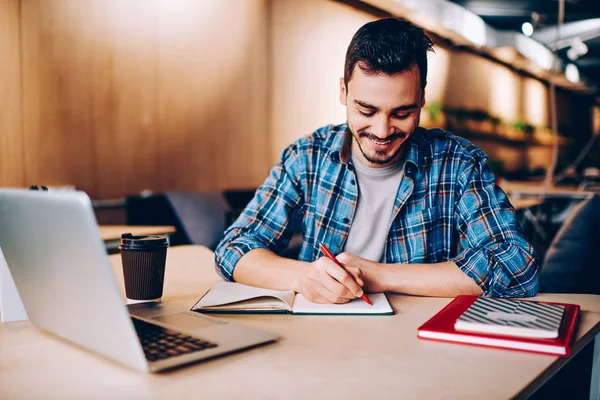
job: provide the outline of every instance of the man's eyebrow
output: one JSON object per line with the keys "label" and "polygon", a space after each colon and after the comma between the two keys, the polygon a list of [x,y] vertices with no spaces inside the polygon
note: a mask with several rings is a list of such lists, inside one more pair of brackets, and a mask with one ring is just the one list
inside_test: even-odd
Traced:
{"label": "man's eyebrow", "polygon": [[[392,112],[405,111],[412,110],[418,107],[417,106],[414,102],[413,104],[403,105],[392,109]],[[365,108],[373,110],[379,110],[379,108],[375,106],[360,100],[354,100],[355,104],[356,104],[364,108]]]}

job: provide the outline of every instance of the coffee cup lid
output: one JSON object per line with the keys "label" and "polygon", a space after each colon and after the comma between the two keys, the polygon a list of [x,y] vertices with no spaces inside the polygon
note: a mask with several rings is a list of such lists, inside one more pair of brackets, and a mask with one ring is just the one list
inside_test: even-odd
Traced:
{"label": "coffee cup lid", "polygon": [[119,249],[134,250],[150,250],[160,248],[164,248],[168,247],[168,242],[166,236],[162,235],[153,235],[135,236],[130,233],[126,233],[121,235],[121,240],[120,244]]}

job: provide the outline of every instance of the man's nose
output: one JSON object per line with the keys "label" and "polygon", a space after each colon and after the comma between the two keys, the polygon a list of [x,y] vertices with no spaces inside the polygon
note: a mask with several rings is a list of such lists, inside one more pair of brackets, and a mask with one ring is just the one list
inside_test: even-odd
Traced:
{"label": "man's nose", "polygon": [[383,115],[378,118],[372,126],[372,133],[376,136],[381,139],[385,139],[394,133],[394,128],[391,124],[389,118]]}

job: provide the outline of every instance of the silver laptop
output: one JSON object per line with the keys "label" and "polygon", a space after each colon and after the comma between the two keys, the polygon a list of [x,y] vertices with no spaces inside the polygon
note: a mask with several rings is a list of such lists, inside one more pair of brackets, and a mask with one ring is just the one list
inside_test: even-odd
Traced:
{"label": "silver laptop", "polygon": [[100,236],[90,200],[86,193],[71,191],[31,191],[19,189],[0,189],[0,244],[30,320],[35,326],[111,359],[142,371],[158,371],[273,341],[278,338],[276,334],[208,317],[168,303],[145,303],[125,306],[107,257],[105,246]]}

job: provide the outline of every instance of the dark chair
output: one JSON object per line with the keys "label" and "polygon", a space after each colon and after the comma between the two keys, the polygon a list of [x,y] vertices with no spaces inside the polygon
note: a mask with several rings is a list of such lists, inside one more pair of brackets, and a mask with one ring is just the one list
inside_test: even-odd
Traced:
{"label": "dark chair", "polygon": [[256,189],[227,189],[223,191],[223,195],[228,205],[229,209],[226,216],[226,225],[229,226],[237,219],[247,205],[248,205],[255,195]]}
{"label": "dark chair", "polygon": [[227,225],[226,217],[229,209],[221,193],[179,192],[167,192],[165,196],[170,205],[173,212],[191,244],[200,244],[208,247],[212,250],[214,250],[222,237]]}
{"label": "dark chair", "polygon": [[142,196],[129,196],[126,200],[127,225],[174,225],[177,232],[170,237],[170,245],[199,244],[204,245],[214,250],[223,234],[226,227],[226,219],[228,208],[225,201],[220,193],[182,192],[168,192],[164,194],[154,194]]}
{"label": "dark chair", "polygon": [[170,236],[170,246],[186,244],[191,244],[179,220],[175,214],[166,197],[162,194],[152,194],[150,195],[145,195],[127,196],[125,203],[126,225],[156,225],[173,226],[176,228],[176,232]]}
{"label": "dark chair", "polygon": [[[185,192],[181,191],[145,196],[131,196],[126,199],[127,225],[171,225],[176,227],[176,233],[171,238],[171,245],[194,244],[200,244],[214,250],[223,236],[224,232],[235,220],[254,196],[255,190],[251,189],[243,190],[233,189],[222,192]],[[299,227],[288,248],[280,255],[297,260],[302,242],[302,235]]]}
{"label": "dark chair", "polygon": [[551,243],[545,255],[540,272],[540,291],[552,293],[573,293],[600,294],[600,195],[594,195],[579,204],[563,224]]}

